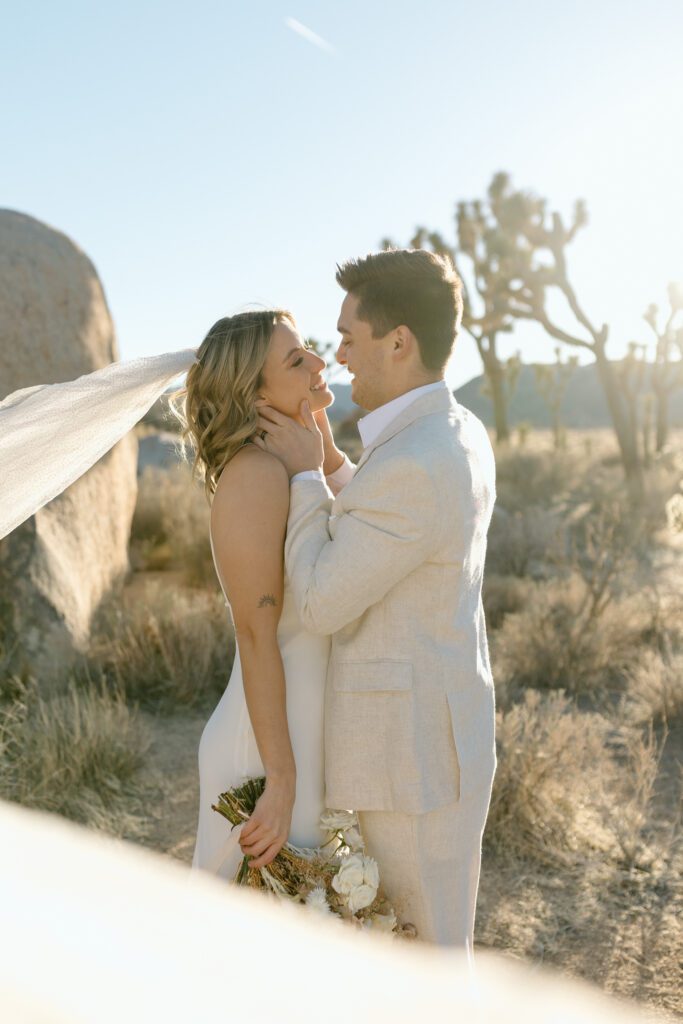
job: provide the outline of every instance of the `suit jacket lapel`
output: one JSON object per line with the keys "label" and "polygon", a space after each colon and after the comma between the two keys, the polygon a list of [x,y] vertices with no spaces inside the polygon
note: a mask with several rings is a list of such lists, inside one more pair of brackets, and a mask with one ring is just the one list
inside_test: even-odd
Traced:
{"label": "suit jacket lapel", "polygon": [[441,389],[423,395],[418,398],[399,414],[395,419],[391,421],[372,443],[364,450],[356,466],[356,473],[360,470],[374,451],[419,418],[438,412],[444,412],[457,406],[457,402],[449,390]]}

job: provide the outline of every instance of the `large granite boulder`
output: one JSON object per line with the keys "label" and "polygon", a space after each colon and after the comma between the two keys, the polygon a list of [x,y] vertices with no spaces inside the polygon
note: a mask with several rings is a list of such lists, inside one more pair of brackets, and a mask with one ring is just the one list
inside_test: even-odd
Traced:
{"label": "large granite boulder", "polygon": [[[128,570],[128,540],[136,498],[137,440],[130,433],[79,480],[0,542],[0,678],[8,673],[32,674],[48,687],[66,672],[77,655],[87,647],[91,621],[101,601],[122,581]],[[102,367],[119,358],[114,328],[99,278],[91,261],[68,237],[32,218],[10,210],[0,210],[0,400],[21,387],[68,380]],[[54,437],[55,452],[59,450],[59,435]]]}

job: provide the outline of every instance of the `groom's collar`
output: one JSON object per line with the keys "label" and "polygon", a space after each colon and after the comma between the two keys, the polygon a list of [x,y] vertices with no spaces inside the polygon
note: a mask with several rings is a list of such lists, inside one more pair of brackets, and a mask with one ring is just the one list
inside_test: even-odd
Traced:
{"label": "groom's collar", "polygon": [[411,399],[400,412],[384,425],[380,432],[364,450],[357,464],[356,473],[378,447],[385,443],[416,420],[422,417],[436,413],[445,412],[456,409],[458,404],[445,382],[439,381],[434,384],[420,388],[401,397],[407,398],[409,394],[414,395],[416,391],[420,391],[419,395]]}
{"label": "groom's collar", "polygon": [[448,391],[448,387],[444,379],[412,389],[372,411],[357,421],[357,425],[364,448],[368,448],[401,413],[423,395],[436,391]]}

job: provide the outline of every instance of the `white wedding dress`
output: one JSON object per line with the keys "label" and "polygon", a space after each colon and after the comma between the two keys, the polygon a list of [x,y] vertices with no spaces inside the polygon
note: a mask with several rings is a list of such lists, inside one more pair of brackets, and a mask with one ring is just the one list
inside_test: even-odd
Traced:
{"label": "white wedding dress", "polygon": [[[305,630],[297,614],[285,573],[283,606],[277,634],[285,674],[287,717],[297,772],[296,793],[290,836],[290,842],[303,847],[317,847],[323,838],[318,821],[324,808],[323,723],[324,693],[330,646],[330,637],[311,634]],[[247,778],[265,775],[246,705],[239,649],[225,692],[203,730],[198,751],[200,792],[197,835],[192,866],[232,880],[242,859],[238,828],[232,830],[226,818],[211,809],[219,794],[241,783]]]}

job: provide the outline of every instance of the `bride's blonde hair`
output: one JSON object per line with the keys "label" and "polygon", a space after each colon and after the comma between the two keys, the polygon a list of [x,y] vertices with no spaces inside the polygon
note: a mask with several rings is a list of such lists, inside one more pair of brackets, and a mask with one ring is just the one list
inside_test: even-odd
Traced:
{"label": "bride's blonde hair", "polygon": [[220,319],[211,328],[197,350],[197,359],[188,371],[185,385],[170,398],[168,406],[181,423],[180,443],[184,456],[188,441],[194,450],[193,472],[204,482],[207,499],[211,501],[222,470],[239,449],[257,432],[256,398],[263,383],[263,370],[275,325],[284,322],[295,328],[294,316],[286,310],[275,310],[251,311]]}

